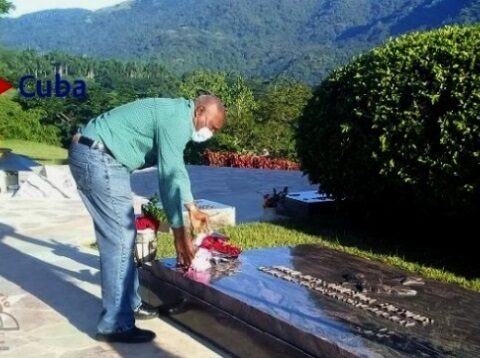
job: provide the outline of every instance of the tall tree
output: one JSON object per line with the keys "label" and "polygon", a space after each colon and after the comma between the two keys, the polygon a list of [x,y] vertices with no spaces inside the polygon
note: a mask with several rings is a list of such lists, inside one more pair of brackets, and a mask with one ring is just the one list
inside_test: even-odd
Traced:
{"label": "tall tree", "polygon": [[0,15],[8,13],[10,9],[13,9],[14,7],[11,3],[5,0],[0,0]]}
{"label": "tall tree", "polygon": [[311,88],[302,83],[292,81],[282,80],[281,81],[270,84],[259,98],[259,107],[256,113],[256,117],[259,122],[256,128],[255,135],[255,139],[258,149],[262,148],[267,150],[273,156],[287,157],[294,160],[296,156],[293,137],[293,129],[296,124],[296,120],[301,114],[305,106],[312,95]]}

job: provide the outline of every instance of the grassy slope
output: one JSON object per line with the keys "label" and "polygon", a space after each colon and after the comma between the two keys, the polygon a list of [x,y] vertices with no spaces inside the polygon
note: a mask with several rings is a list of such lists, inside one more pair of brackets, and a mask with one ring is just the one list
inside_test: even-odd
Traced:
{"label": "grassy slope", "polygon": [[[319,234],[313,234],[307,233],[303,230],[299,230],[293,225],[286,223],[281,224],[265,223],[255,223],[251,224],[244,224],[222,230],[231,238],[232,243],[241,246],[244,250],[249,249],[278,246],[287,246],[308,243],[315,243],[325,247],[358,256],[366,259],[378,261],[425,277],[443,282],[455,284],[475,291],[480,292],[480,278],[466,278],[460,275],[446,270],[433,267],[421,259],[415,262],[395,253],[388,253],[382,248],[374,244],[365,246],[360,242],[364,242],[364,238],[354,236],[345,232],[332,231]],[[158,257],[173,257],[175,254],[172,237],[163,233],[159,238]]]}
{"label": "grassy slope", "polygon": [[25,155],[43,164],[65,164],[67,159],[67,150],[63,148],[46,144],[14,139],[7,139],[3,140],[0,140],[0,147],[4,147],[12,149],[14,153]]}

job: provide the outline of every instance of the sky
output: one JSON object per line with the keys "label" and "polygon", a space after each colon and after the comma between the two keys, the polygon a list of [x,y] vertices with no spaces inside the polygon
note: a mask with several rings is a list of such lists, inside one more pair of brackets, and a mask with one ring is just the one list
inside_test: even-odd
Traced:
{"label": "sky", "polygon": [[16,9],[9,12],[8,17],[17,17],[24,14],[48,9],[65,8],[81,8],[94,10],[114,5],[125,0],[84,0],[80,1],[76,0],[8,0],[15,5]]}

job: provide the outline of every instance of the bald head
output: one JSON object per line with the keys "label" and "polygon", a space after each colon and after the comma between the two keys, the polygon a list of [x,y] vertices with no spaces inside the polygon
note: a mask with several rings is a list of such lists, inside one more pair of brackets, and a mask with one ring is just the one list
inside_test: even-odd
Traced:
{"label": "bald head", "polygon": [[209,105],[213,105],[217,106],[218,110],[225,112],[225,108],[224,104],[217,96],[211,95],[199,95],[195,100],[195,107],[202,105],[205,106]]}
{"label": "bald head", "polygon": [[226,119],[226,112],[224,104],[219,98],[213,95],[201,95],[195,99],[195,111],[194,109],[195,116],[194,120],[195,128],[198,130],[203,127],[207,127],[214,132],[219,131],[225,125]]}

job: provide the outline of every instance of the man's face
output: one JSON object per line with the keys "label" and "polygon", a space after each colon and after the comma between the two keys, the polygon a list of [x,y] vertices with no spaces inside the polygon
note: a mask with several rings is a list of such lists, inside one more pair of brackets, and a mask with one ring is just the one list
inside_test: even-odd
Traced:
{"label": "man's face", "polygon": [[205,105],[207,106],[202,105],[198,106],[195,111],[195,126],[196,130],[206,127],[210,129],[214,133],[215,133],[222,129],[225,121],[225,116],[224,112],[219,110],[215,104]]}

